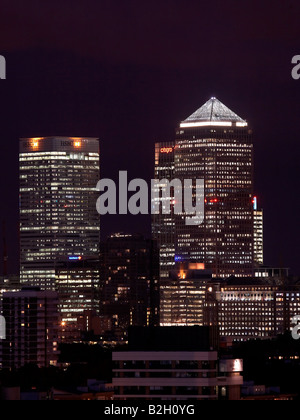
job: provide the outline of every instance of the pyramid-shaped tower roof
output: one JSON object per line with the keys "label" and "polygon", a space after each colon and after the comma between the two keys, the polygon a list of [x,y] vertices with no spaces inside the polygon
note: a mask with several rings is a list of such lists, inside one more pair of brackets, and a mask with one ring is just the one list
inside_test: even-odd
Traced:
{"label": "pyramid-shaped tower roof", "polygon": [[214,97],[210,99],[200,108],[180,124],[181,127],[189,127],[212,126],[230,126],[234,125],[238,126],[243,127],[247,126],[247,122],[240,117],[220,101]]}

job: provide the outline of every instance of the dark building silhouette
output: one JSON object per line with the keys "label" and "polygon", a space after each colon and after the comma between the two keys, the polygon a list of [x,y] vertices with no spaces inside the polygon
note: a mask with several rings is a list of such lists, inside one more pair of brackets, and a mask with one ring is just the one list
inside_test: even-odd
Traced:
{"label": "dark building silhouette", "polygon": [[113,351],[113,384],[115,388],[115,400],[166,400],[173,401],[180,400],[184,401],[207,400],[239,400],[241,387],[243,383],[243,360],[230,358],[222,359],[219,354],[214,332],[208,327],[152,327],[148,328],[133,328],[129,330],[129,345],[127,351]]}
{"label": "dark building silhouette", "polygon": [[100,317],[107,320],[107,325],[111,325],[112,332],[121,338],[127,335],[127,331],[130,326],[140,326],[159,325],[159,258],[157,245],[154,241],[147,239],[140,235],[134,235],[116,234],[109,237],[106,241],[101,244],[101,258],[100,305]]}
{"label": "dark building silhouette", "polygon": [[24,287],[20,292],[8,292],[3,294],[3,315],[6,321],[6,339],[0,342],[0,366],[4,369],[10,369],[19,368],[27,364],[34,364],[41,368],[56,364],[58,359],[58,325],[59,321],[58,310],[58,297],[56,292],[50,291],[42,291],[37,287]]}

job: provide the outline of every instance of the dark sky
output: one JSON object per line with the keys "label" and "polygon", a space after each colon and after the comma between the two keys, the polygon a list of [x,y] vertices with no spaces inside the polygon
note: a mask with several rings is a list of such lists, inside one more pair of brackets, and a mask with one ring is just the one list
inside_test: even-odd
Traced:
{"label": "dark sky", "polygon": [[[102,177],[115,178],[119,170],[129,170],[129,176],[150,180],[153,174],[154,141],[174,140],[175,126],[214,95],[249,122],[255,133],[255,190],[265,211],[265,263],[273,265],[290,267],[295,275],[300,273],[299,242],[299,204],[300,80],[296,81],[291,78],[292,57],[300,52],[300,0],[217,0],[210,2],[199,0],[58,0],[0,0],[0,53],[7,59],[7,80],[0,80],[0,167],[1,197],[0,220],[6,220],[11,272],[17,272],[18,250],[18,138],[24,136],[64,135],[69,136],[98,136],[101,140]],[[105,217],[102,222],[103,236],[116,230],[141,232],[150,235],[150,222],[147,216],[135,217]]]}

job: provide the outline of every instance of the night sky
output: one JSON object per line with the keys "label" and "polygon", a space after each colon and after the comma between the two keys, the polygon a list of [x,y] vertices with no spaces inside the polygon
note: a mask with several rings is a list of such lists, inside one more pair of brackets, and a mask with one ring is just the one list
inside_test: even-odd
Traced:
{"label": "night sky", "polygon": [[[0,53],[7,59],[7,80],[0,80],[0,175],[1,195],[0,220],[6,220],[10,272],[18,272],[18,137],[55,135],[78,136],[95,136],[101,138],[101,176],[116,179],[119,170],[129,170],[129,178],[137,177],[151,180],[154,170],[154,145],[156,141],[173,140],[178,123],[190,115],[213,95],[250,123],[255,135],[255,191],[265,212],[265,264],[290,267],[295,275],[300,275],[299,236],[299,205],[300,81],[291,79],[292,57],[300,53],[300,0],[217,0],[210,2],[199,0],[50,0],[0,0]],[[114,231],[140,232],[150,236],[150,218],[146,216],[110,217],[102,218],[102,237]]]}

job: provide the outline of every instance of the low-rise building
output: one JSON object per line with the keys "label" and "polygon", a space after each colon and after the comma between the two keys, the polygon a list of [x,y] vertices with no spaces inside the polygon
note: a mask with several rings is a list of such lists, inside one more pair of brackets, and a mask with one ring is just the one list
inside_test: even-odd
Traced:
{"label": "low-rise building", "polygon": [[241,374],[243,370],[243,360],[220,360],[217,350],[212,345],[212,334],[210,328],[200,327],[162,327],[160,328],[136,329],[132,331],[133,340],[129,337],[129,351],[117,352],[113,353],[114,368],[113,373],[113,384],[115,388],[115,400],[139,399],[154,400],[215,400],[221,399],[236,400],[240,399],[240,391],[243,380]]}

